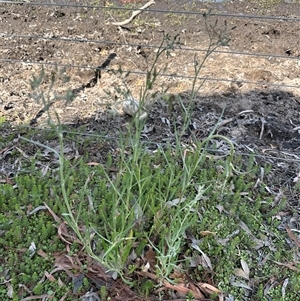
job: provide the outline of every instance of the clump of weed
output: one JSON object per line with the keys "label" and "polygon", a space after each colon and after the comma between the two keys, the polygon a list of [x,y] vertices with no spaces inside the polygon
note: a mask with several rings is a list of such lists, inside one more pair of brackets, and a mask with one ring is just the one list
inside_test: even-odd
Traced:
{"label": "clump of weed", "polygon": [[[62,217],[74,239],[67,243],[68,259],[82,251],[90,259],[96,261],[113,280],[119,277],[130,287],[138,287],[138,291],[146,297],[153,292],[154,288],[168,284],[168,288],[183,285],[189,282],[210,284],[214,291],[203,290],[208,297],[217,298],[221,290],[234,299],[246,299],[269,296],[280,299],[283,294],[289,298],[297,298],[297,292],[288,291],[280,284],[288,282],[298,288],[298,275],[290,271],[281,272],[278,286],[270,283],[268,291],[260,284],[268,282],[270,275],[278,275],[283,260],[293,261],[293,253],[285,248],[286,243],[276,215],[285,205],[284,198],[274,203],[274,196],[261,177],[258,182],[260,171],[252,156],[245,165],[241,157],[237,157],[232,142],[226,137],[212,133],[202,141],[195,141],[192,149],[183,148],[181,139],[189,122],[192,103],[201,86],[197,80],[205,60],[219,46],[227,43],[229,38],[208,25],[211,41],[203,62],[194,57],[195,79],[192,84],[191,101],[187,106],[179,99],[185,124],[182,131],[176,131],[176,144],[157,147],[155,151],[149,149],[140,137],[146,121],[140,118],[156,81],[163,69],[156,68],[159,56],[172,50],[177,40],[165,35],[153,63],[149,65],[144,85],[141,90],[138,110],[134,114],[127,134],[119,138],[117,153],[114,158],[108,155],[106,164],[88,165],[84,157],[75,162],[67,159],[64,153],[64,132],[57,114],[49,109],[54,100],[70,101],[75,96],[67,92],[64,96],[57,96],[51,92],[57,80],[64,79],[64,70],[55,72],[51,78],[48,92],[39,89],[45,75],[42,68],[40,75],[32,80],[33,95],[42,102],[48,114],[49,126],[57,135],[60,147],[54,148],[32,139],[22,138],[27,143],[32,143],[53,153],[56,158],[57,170],[56,177],[34,173],[30,176],[16,177],[16,186],[5,184],[0,196],[1,214],[1,230],[5,234],[0,237],[2,255],[7,261],[6,270],[0,272],[1,282],[9,281],[13,289],[13,298],[17,297],[18,284],[25,283],[28,289],[20,294],[38,295],[48,293],[51,297],[56,293],[62,296],[75,286],[69,281],[68,285],[58,287],[59,281],[43,284],[39,280],[53,263],[52,253],[61,248],[61,242],[55,234],[56,230],[52,217]],[[228,145],[228,152],[219,157],[208,148],[221,140]],[[103,299],[109,298],[110,288],[102,286],[99,293]],[[82,274],[87,275],[88,266],[85,262],[78,268]],[[82,289],[88,290],[90,282],[83,279]],[[130,90],[127,86],[123,93],[124,98],[131,96]],[[16,252],[15,243],[25,252]],[[193,291],[188,291],[188,297],[193,297]],[[1,291],[0,296],[4,298],[6,291]],[[62,280],[67,282],[69,277],[65,275]],[[40,252],[34,250],[33,241]],[[17,269],[12,268],[19,262]],[[269,167],[265,167],[266,175]]]}

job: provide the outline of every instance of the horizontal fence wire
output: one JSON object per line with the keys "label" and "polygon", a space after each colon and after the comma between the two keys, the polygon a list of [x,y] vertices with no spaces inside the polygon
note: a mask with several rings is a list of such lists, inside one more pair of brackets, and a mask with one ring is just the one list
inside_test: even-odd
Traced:
{"label": "horizontal fence wire", "polygon": [[[74,68],[94,70],[101,70],[115,72],[119,72],[119,69],[107,68],[108,67],[103,68],[99,66],[87,66],[71,64],[64,64],[52,62],[43,62],[26,60],[12,59],[0,59],[0,62],[20,63],[27,64],[31,64],[51,66],[56,66],[66,68]],[[241,83],[259,85],[265,85],[280,88],[278,87],[296,88],[300,87],[297,85],[278,84],[269,82],[267,83],[264,81],[258,81],[238,80],[222,78],[200,77],[200,76],[196,78],[201,81],[225,82]],[[169,73],[171,74],[164,73],[160,73],[159,76],[193,80],[196,77],[191,76]],[[122,69],[122,73],[127,73],[141,75],[147,75],[147,72],[145,71],[130,70]]]}
{"label": "horizontal fence wire", "polygon": [[[0,37],[13,38],[35,39],[40,40],[47,40],[67,42],[84,43],[104,44],[106,45],[119,46],[140,47],[152,49],[159,49],[161,45],[152,45],[137,43],[114,42],[107,40],[97,40],[85,39],[62,37],[49,37],[30,35],[26,35],[8,34],[0,32]],[[288,55],[267,54],[251,52],[232,51],[220,50],[214,50],[214,53],[234,55],[251,56],[258,57],[262,57],[270,59],[271,58],[281,58],[293,60],[299,60],[299,57],[287,56]],[[207,53],[208,49],[202,49],[190,47],[180,46],[174,46],[173,49],[175,50],[201,52]]]}
{"label": "horizontal fence wire", "polygon": [[[115,46],[140,47],[152,49],[159,49],[160,45],[152,45],[132,43],[115,42],[107,40],[94,40],[82,38],[56,37],[47,37],[35,35],[27,35],[9,34],[2,32],[0,28],[0,38],[16,38],[25,39],[48,40],[75,43],[89,43],[110,45]],[[240,14],[204,12],[177,10],[148,9],[143,9],[144,12],[152,12],[166,14],[178,14],[193,15],[206,16],[222,17],[269,20],[288,21],[299,22],[299,31],[300,29],[300,17],[271,16]],[[92,5],[81,2],[81,4],[56,2],[52,1],[38,2],[33,2],[29,0],[18,1],[0,0],[0,4],[23,5],[32,6],[67,7],[91,9],[114,10],[135,11],[142,10],[138,8],[134,8],[117,6]],[[54,66],[69,68],[74,68],[98,70],[100,69],[110,71],[117,72],[118,70],[110,68],[102,68],[98,66],[88,66],[76,64],[65,64],[54,62],[43,62],[31,60],[27,60],[4,58],[0,58],[0,62],[31,64]],[[251,57],[260,57],[270,59],[272,58],[290,60],[300,60],[300,57],[284,55],[237,51],[215,50],[214,53],[245,56]],[[200,77],[198,79],[203,81],[228,82],[247,84],[264,85],[275,87],[299,88],[299,85],[278,84],[269,82],[259,81],[239,80],[222,78]],[[185,51],[189,51],[207,53],[208,49],[201,49],[192,47],[178,46],[174,46],[174,50]],[[187,79],[194,79],[194,77],[185,75],[160,73],[160,76]],[[148,72],[133,70],[122,70],[122,71],[140,75],[146,75]]]}
{"label": "horizontal fence wire", "polygon": [[[52,6],[69,7],[80,8],[97,9],[114,10],[135,11],[142,10],[139,8],[133,8],[117,6],[101,6],[82,4],[57,3],[46,2],[14,1],[0,0],[0,3],[13,4],[31,5],[38,6]],[[209,15],[212,16],[239,18],[257,19],[274,20],[292,21],[299,22],[300,18],[296,17],[274,16],[262,16],[256,15],[236,14],[216,13],[210,12]],[[154,12],[168,14],[172,13],[173,14],[197,15],[202,15],[206,13],[204,12],[189,11],[181,10],[183,11],[173,10],[151,9],[143,9],[144,12]]]}

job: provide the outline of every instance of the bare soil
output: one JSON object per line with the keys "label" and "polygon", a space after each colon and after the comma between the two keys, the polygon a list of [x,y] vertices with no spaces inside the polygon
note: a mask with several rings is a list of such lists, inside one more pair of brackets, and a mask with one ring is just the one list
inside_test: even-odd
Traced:
{"label": "bare soil", "polygon": [[[145,82],[145,73],[155,59],[155,52],[167,33],[171,38],[179,34],[181,44],[171,51],[169,56],[163,55],[157,62],[157,68],[163,68],[162,73],[176,76],[159,76],[147,104],[148,116],[143,135],[146,142],[157,144],[175,141],[173,121],[179,129],[183,124],[182,106],[179,99],[193,107],[190,124],[184,135],[183,144],[192,145],[194,139],[202,139],[211,133],[217,123],[221,122],[215,131],[232,139],[238,152],[259,155],[258,160],[270,163],[275,167],[274,188],[280,186],[291,187],[299,171],[300,127],[300,5],[296,3],[281,3],[270,6],[262,6],[250,1],[236,1],[220,3],[204,3],[200,1],[170,1],[163,0],[151,6],[152,12],[143,12],[134,21],[123,27],[114,26],[110,22],[126,20],[132,11],[114,10],[114,6],[139,8],[146,1],[122,1],[93,1],[105,8],[82,7],[0,4],[0,116],[12,126],[23,125],[42,127],[46,125],[47,115],[44,111],[44,105],[34,99],[29,82],[33,75],[38,76],[44,64],[45,76],[40,88],[46,91],[50,84],[52,75],[59,78],[55,64],[65,65],[70,80],[67,84],[58,80],[49,96],[53,98],[55,93],[62,96],[69,89],[76,93],[75,101],[66,105],[60,101],[54,102],[52,106],[58,113],[62,123],[75,127],[86,123],[88,132],[102,133],[111,137],[117,136],[132,118],[122,112],[123,94],[115,88],[128,91],[137,99]],[[195,53],[200,64],[204,57],[203,50],[207,49],[212,28],[219,33],[223,31],[230,39],[229,44],[220,47],[205,61],[196,85],[203,85],[192,101],[190,97],[194,75]],[[297,195],[289,195],[290,203],[295,208],[300,205]],[[262,18],[238,18],[227,14],[256,15]],[[131,72],[125,76],[112,71],[120,69]],[[170,13],[170,11],[188,11],[192,14]],[[287,19],[265,19],[266,16],[281,17]],[[97,157],[91,147],[91,157]],[[250,55],[250,53],[263,54],[264,56]],[[82,5],[88,1],[75,2]],[[210,15],[202,16],[210,10]],[[195,16],[194,12],[202,13]]]}

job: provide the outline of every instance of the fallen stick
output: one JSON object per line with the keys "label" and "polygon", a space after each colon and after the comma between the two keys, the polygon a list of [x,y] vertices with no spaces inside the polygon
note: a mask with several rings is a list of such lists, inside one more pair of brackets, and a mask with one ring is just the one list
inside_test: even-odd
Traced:
{"label": "fallen stick", "polygon": [[111,22],[112,25],[121,26],[127,25],[128,24],[133,21],[134,18],[138,15],[144,10],[150,6],[150,5],[155,4],[155,1],[153,0],[151,0],[148,2],[143,6],[139,9],[132,12],[132,13],[131,17],[121,22]]}

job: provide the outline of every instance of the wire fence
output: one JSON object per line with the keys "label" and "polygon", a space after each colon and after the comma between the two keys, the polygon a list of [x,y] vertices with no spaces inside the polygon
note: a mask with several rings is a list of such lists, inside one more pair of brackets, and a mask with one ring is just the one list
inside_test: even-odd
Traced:
{"label": "wire fence", "polygon": [[[130,39],[130,35],[133,30],[124,26],[115,26],[121,38],[117,39],[106,35],[96,38],[87,30],[81,34],[79,25],[76,34],[70,33],[69,35],[63,23],[58,21],[52,22],[50,30],[43,31],[36,27],[30,27],[30,22],[23,23],[29,13],[25,9],[36,8],[48,8],[47,17],[52,16],[60,8],[63,17],[63,10],[74,9],[74,23],[80,19],[81,23],[87,22],[84,17],[79,15],[83,12],[95,12],[99,14],[109,13],[102,19],[106,22],[97,26],[102,28],[109,27],[114,20],[110,12],[115,12],[121,20],[138,11],[142,12],[139,17],[143,20],[143,15],[147,16],[147,21],[160,15],[173,16],[184,16],[183,21],[179,25],[183,30],[179,32],[184,34],[185,26],[185,18],[196,17],[195,23],[203,23],[205,18],[215,18],[212,20],[242,20],[246,22],[263,22],[262,26],[267,29],[263,36],[269,41],[272,34],[278,43],[282,36],[276,32],[273,22],[292,24],[294,31],[289,34],[294,34],[294,42],[293,49],[288,45],[281,46],[281,51],[273,51],[272,42],[267,52],[250,49],[236,49],[232,47],[221,47],[214,50],[214,55],[222,55],[221,59],[230,62],[261,59],[265,62],[274,62],[278,60],[289,68],[293,64],[294,68],[300,68],[300,18],[297,11],[294,17],[281,16],[257,15],[234,13],[214,12],[207,9],[201,11],[147,8],[142,10],[137,4],[133,7],[121,5],[99,5],[100,1],[63,1],[58,3],[50,0],[46,1],[6,1],[0,0],[0,9],[2,13],[0,17],[0,22],[5,22],[5,15],[11,15],[7,19],[14,18],[22,21],[18,23],[20,27],[12,28],[8,26],[0,28],[0,40],[2,44],[0,63],[42,66],[54,66],[77,69],[119,71],[115,68],[95,63],[96,59],[86,62],[79,57],[77,59],[71,58],[67,55],[59,57],[31,57],[26,54],[26,47],[41,47],[40,42],[46,43],[55,42],[62,43],[57,45],[58,50],[62,44],[67,44],[71,50],[74,44],[85,45],[93,47],[114,47],[132,49],[147,49],[155,52],[160,48],[160,44],[152,41],[145,41],[141,27],[146,24],[148,33],[147,37],[151,36],[150,31],[157,30],[154,24],[138,23],[134,27],[139,27],[137,35],[142,37]],[[300,88],[300,83],[294,81],[288,82],[275,81],[262,79],[256,80],[237,78],[232,74],[227,78],[216,73],[212,75],[208,73],[197,79],[209,82],[221,82],[257,85],[266,84],[270,87],[277,88]],[[173,52],[184,53],[192,58],[194,53],[206,54],[209,49],[204,46],[206,42],[202,43],[189,42],[179,45],[174,45]],[[195,77],[187,72],[161,72],[159,76],[175,79],[185,79],[192,81]],[[122,67],[123,72],[145,76],[148,70],[139,64],[133,69],[134,64],[128,64]],[[300,161],[299,157],[287,154],[292,159],[281,157],[274,157],[274,161],[278,160],[285,161]],[[16,5],[24,7],[24,16],[20,16],[20,11],[15,15],[14,9]],[[17,50],[12,47],[14,41],[24,41],[24,47],[20,46]],[[174,59],[177,66],[179,54]],[[245,65],[250,70],[253,64]],[[91,18],[93,21],[96,17],[91,13]],[[266,68],[262,62],[261,69]],[[164,30],[163,24],[159,30]],[[48,20],[45,16],[45,25]],[[129,37],[124,35],[129,32]],[[24,55],[18,55],[19,51]],[[248,153],[241,154],[249,156]],[[57,16],[56,21],[61,17]],[[183,70],[180,66],[179,71]]]}
{"label": "wire fence", "polygon": [[[119,42],[109,40],[102,40],[91,39],[87,37],[81,38],[77,38],[66,36],[58,36],[23,34],[18,34],[15,29],[13,33],[9,32],[0,32],[1,39],[13,39],[49,41],[57,41],[67,43],[80,43],[106,45],[122,47],[141,47],[156,50],[161,46],[147,43],[144,44],[140,42],[134,43],[129,41]],[[68,9],[72,8],[79,9],[107,11],[116,11],[120,12],[124,11],[135,12],[139,11],[140,7],[129,7],[117,5],[94,5],[100,3],[100,1],[77,1],[77,3],[70,1],[64,1],[57,3],[53,1],[34,1],[30,0],[22,1],[2,1],[0,3],[8,5],[21,5],[31,7],[48,7],[54,9],[59,7],[63,9]],[[288,47],[285,54],[272,53],[272,49],[267,53],[243,51],[239,51],[232,49],[228,50],[216,49],[213,53],[224,54],[231,56],[256,57],[260,58],[273,59],[295,60],[299,62],[300,54],[300,43],[298,42],[296,47],[297,55],[290,55]],[[219,18],[235,18],[247,20],[255,19],[259,20],[270,21],[291,22],[297,24],[300,30],[300,19],[298,15],[291,17],[281,16],[251,15],[245,14],[217,13],[209,11],[209,16]],[[33,59],[20,59],[12,58],[8,56],[2,55],[0,62],[19,63],[33,64],[56,65],[60,67],[95,69],[100,66],[90,66],[79,64],[70,64],[59,62],[54,62],[46,61],[40,62]],[[143,13],[151,14],[152,13],[168,15],[173,14],[178,15],[202,17],[208,14],[208,10],[199,12],[195,11],[181,10],[152,9],[152,8],[143,9]],[[208,49],[196,47],[182,46],[178,47],[174,46],[174,50],[181,51],[188,51],[196,53],[206,53]],[[206,76],[198,79],[204,79],[208,81],[236,82],[237,80],[223,77],[222,78]],[[298,84],[275,83],[269,82],[267,85],[277,87],[299,88]],[[177,77],[190,79],[193,77],[182,74],[169,74],[165,73],[161,76],[171,77]],[[145,75],[147,71],[126,69],[126,71],[135,74]],[[238,81],[247,84],[261,84],[261,81],[243,80],[239,79]],[[299,32],[294,37],[300,39]],[[107,68],[109,70],[115,70]]]}
{"label": "wire fence", "polygon": [[[83,39],[63,37],[50,37],[34,35],[22,35],[12,34],[0,33],[1,37],[8,38],[15,38],[32,39],[43,40],[60,41],[64,42],[87,43],[91,43],[109,45],[117,46],[121,46],[140,47],[141,45],[140,43],[138,44],[127,42],[129,43],[119,42],[115,42],[108,40],[103,41],[88,39]],[[213,51],[216,53],[220,53],[232,55],[254,56],[254,57],[277,58],[281,58],[295,60],[299,60],[299,57],[287,56],[288,55],[269,54],[250,52],[252,53],[246,52],[237,51],[231,50],[233,51],[217,50],[217,49]],[[206,53],[208,49],[202,49],[182,46],[178,47],[174,46],[174,50],[189,51],[198,52],[202,52]],[[156,49],[160,49],[160,45],[152,45],[146,44],[141,46]]]}
{"label": "wire fence", "polygon": [[[96,5],[92,5],[84,4],[85,1],[81,1],[80,0],[81,4],[68,3],[68,1],[60,2],[49,2],[49,0],[45,0],[45,2],[34,2],[30,0],[19,1],[7,0],[1,0],[0,3],[7,4],[16,4],[34,6],[39,6],[62,7],[66,7],[83,8],[92,9],[115,10],[121,10],[128,11],[145,10],[138,8],[133,8],[121,6],[112,6]],[[274,16],[268,16],[241,14],[220,13],[216,13],[210,12],[211,17],[212,16],[240,18],[255,19],[274,20],[293,21],[298,22],[300,21],[300,17],[294,16],[296,17]],[[171,10],[159,9],[147,9],[146,12],[156,12],[164,14],[174,13],[175,14],[198,15],[203,15],[203,12],[199,12],[183,10],[175,10],[169,9]],[[90,2],[96,2],[95,0]]]}

